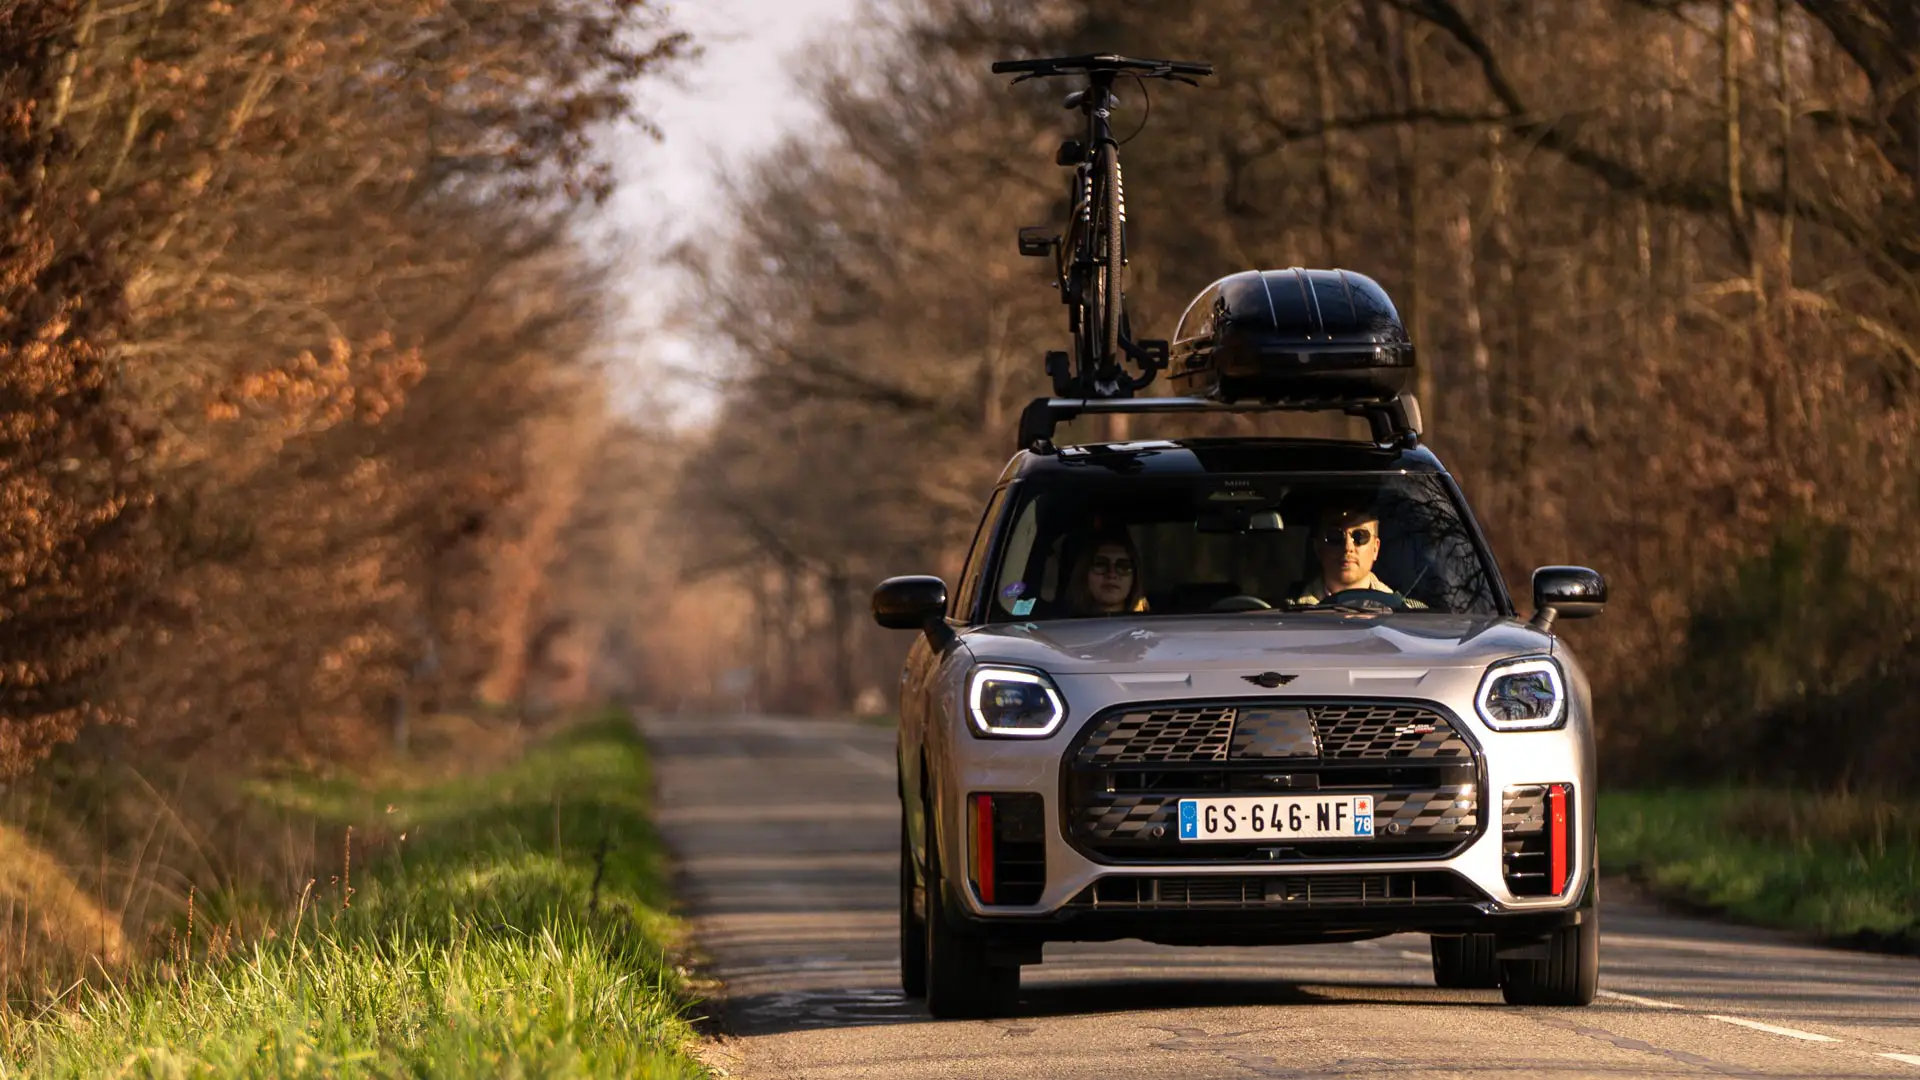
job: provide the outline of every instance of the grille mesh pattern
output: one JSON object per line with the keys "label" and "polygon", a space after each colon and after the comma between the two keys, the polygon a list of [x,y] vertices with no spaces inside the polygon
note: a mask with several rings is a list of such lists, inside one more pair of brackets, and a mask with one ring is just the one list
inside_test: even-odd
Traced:
{"label": "grille mesh pattern", "polygon": [[1432,710],[1414,706],[1370,705],[1321,706],[1314,710],[1324,758],[1331,760],[1401,758],[1424,759],[1470,759],[1469,747],[1444,717]]}
{"label": "grille mesh pattern", "polygon": [[[1120,713],[1101,721],[1080,746],[1075,759],[1081,765],[1212,763],[1232,760],[1313,757],[1328,761],[1404,760],[1471,760],[1470,747],[1439,712],[1417,706],[1357,704],[1286,707],[1262,706],[1173,706]],[[1303,723],[1302,712],[1310,715],[1310,723]]]}
{"label": "grille mesh pattern", "polygon": [[1093,765],[1192,762],[1221,762],[1227,759],[1236,711],[1230,707],[1189,707],[1125,713],[1108,720],[1083,744],[1077,756],[1080,762]]}

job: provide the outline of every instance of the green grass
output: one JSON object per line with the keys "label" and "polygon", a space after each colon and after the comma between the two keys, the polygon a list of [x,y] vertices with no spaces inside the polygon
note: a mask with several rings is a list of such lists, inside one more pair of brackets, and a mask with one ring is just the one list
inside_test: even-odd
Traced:
{"label": "green grass", "polygon": [[299,900],[263,939],[237,945],[206,929],[219,902],[204,910],[190,946],[184,925],[175,929],[173,959],[140,976],[76,990],[66,1003],[37,1017],[12,1016],[0,1031],[0,1075],[180,1077],[277,1076],[548,1076],[705,1077],[690,1056],[684,982],[666,952],[677,926],[665,912],[664,863],[646,813],[647,761],[628,721],[610,717],[560,734],[504,770],[420,788],[383,790],[349,782],[263,784],[255,794],[343,830],[353,825],[351,848],[343,837],[337,865],[303,889]]}
{"label": "green grass", "polygon": [[1602,867],[1611,872],[1627,872],[1665,896],[1716,909],[1742,921],[1814,932],[1830,937],[1913,946],[1920,943],[1920,806],[1854,795],[1820,795],[1721,789],[1698,792],[1610,792],[1597,805]]}

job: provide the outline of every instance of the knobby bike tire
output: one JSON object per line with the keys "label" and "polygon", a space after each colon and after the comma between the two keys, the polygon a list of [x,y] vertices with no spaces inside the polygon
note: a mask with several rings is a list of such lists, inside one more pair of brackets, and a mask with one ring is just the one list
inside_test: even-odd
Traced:
{"label": "knobby bike tire", "polygon": [[1094,236],[1096,264],[1094,278],[1097,311],[1090,327],[1098,332],[1099,366],[1117,374],[1121,366],[1119,339],[1122,319],[1124,264],[1124,211],[1120,167],[1116,149],[1111,143],[1102,143],[1096,150],[1095,169],[1096,178]]}
{"label": "knobby bike tire", "polygon": [[1090,172],[1076,176],[1069,225],[1061,272],[1068,309],[1068,319],[1073,341],[1073,360],[1070,378],[1072,396],[1090,396],[1097,363],[1098,329],[1092,324],[1098,315],[1096,307],[1096,277],[1093,270],[1099,256],[1095,249],[1094,210],[1095,186]]}

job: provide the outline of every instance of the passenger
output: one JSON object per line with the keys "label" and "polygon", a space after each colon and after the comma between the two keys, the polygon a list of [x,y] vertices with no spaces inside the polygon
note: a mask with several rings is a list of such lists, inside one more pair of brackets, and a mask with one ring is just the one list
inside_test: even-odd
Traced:
{"label": "passenger", "polygon": [[1373,569],[1381,550],[1379,514],[1369,507],[1349,505],[1328,506],[1318,517],[1312,540],[1321,569],[1320,577],[1308,584],[1294,603],[1312,606],[1327,597],[1344,591],[1364,590],[1391,594],[1411,608],[1419,609],[1427,606],[1403,596],[1375,575]]}
{"label": "passenger", "polygon": [[1148,610],[1143,588],[1138,555],[1130,534],[1124,527],[1099,532],[1085,546],[1070,577],[1066,597],[1069,612],[1076,616],[1095,616],[1143,612]]}

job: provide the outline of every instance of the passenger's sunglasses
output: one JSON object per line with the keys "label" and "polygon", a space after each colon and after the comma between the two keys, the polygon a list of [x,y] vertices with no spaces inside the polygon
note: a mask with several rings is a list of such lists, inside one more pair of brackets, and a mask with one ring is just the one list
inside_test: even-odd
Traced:
{"label": "passenger's sunglasses", "polygon": [[1342,547],[1349,538],[1356,548],[1366,546],[1374,539],[1375,533],[1370,529],[1363,526],[1354,528],[1330,530],[1321,534],[1318,538],[1321,543],[1330,547]]}
{"label": "passenger's sunglasses", "polygon": [[1096,573],[1111,574],[1118,576],[1129,576],[1133,574],[1134,568],[1133,562],[1126,558],[1111,559],[1103,557],[1094,557],[1091,562],[1091,570]]}

